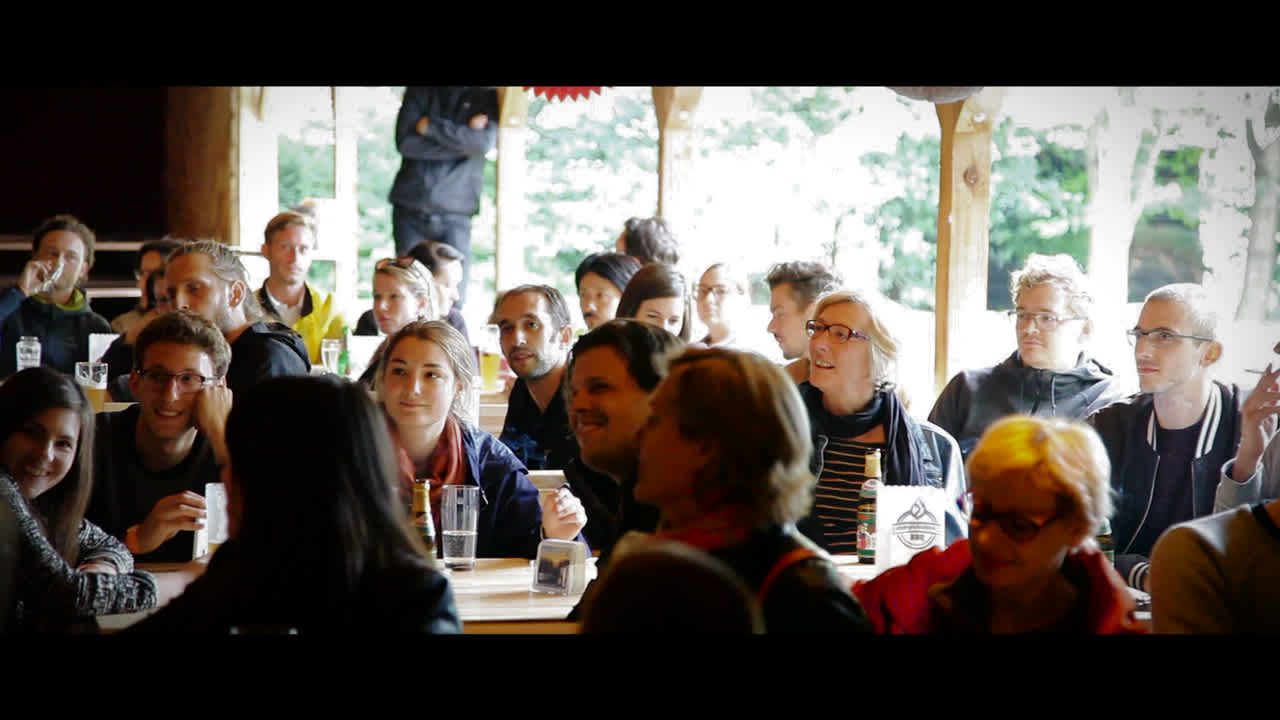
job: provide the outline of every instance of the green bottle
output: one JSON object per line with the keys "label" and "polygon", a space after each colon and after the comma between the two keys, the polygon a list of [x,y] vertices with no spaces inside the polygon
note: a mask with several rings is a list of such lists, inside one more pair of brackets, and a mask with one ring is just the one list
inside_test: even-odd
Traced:
{"label": "green bottle", "polygon": [[350,331],[349,327],[345,326],[343,328],[342,348],[338,360],[338,374],[343,377],[348,377],[350,370],[350,364],[349,345]]}

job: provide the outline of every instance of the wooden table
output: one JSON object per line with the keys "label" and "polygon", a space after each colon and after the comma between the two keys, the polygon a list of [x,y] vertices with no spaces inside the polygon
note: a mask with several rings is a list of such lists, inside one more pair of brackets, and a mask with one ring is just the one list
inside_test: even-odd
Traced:
{"label": "wooden table", "polygon": [[[525,558],[477,559],[476,568],[470,571],[446,570],[465,633],[472,634],[572,634],[578,632],[579,624],[564,619],[581,598],[580,594],[560,595],[530,591],[533,562]],[[152,609],[141,612],[98,616],[98,624],[104,633],[117,632],[135,623],[156,610]],[[171,571],[180,566],[175,563],[140,563],[137,568],[159,573]],[[587,580],[595,578],[595,558],[587,558]]]}

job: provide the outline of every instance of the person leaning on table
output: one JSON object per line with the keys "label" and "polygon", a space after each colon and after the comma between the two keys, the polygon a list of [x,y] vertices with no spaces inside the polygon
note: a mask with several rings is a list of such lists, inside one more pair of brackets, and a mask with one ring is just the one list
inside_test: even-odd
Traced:
{"label": "person leaning on table", "polygon": [[163,578],[135,570],[133,557],[123,543],[83,517],[93,482],[94,414],[83,392],[72,378],[49,367],[34,367],[16,373],[0,385],[0,502],[12,512],[18,531],[13,601],[2,608],[7,617],[1,624],[14,634],[93,632],[92,616],[114,613],[131,612],[153,608],[161,598],[175,594],[204,569],[202,563],[193,561]]}
{"label": "person leaning on table", "polygon": [[1097,433],[1084,423],[1014,414],[987,427],[968,459],[972,503],[969,537],[952,543],[945,551],[933,547],[870,580],[856,582],[853,589],[879,633],[900,634],[997,633],[1058,633],[1125,634],[1146,632],[1132,614],[1137,605],[1124,582],[1093,539],[1097,528],[1112,513],[1108,456]]}
{"label": "person leaning on table", "polygon": [[[228,499],[228,538],[213,555],[204,576],[189,586],[184,594],[126,631],[137,634],[211,633],[460,633],[461,625],[450,585],[409,523],[407,509],[398,496],[394,445],[378,409],[362,385],[329,375],[269,378],[238,395],[225,427],[229,461],[222,471]],[[261,452],[265,437],[296,452]]]}

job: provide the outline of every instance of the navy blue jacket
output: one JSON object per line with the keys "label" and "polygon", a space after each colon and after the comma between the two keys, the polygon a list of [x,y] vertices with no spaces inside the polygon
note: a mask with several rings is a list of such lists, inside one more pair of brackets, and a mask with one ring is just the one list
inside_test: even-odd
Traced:
{"label": "navy blue jacket", "polygon": [[75,297],[82,300],[82,306],[74,310],[68,310],[32,297],[27,297],[15,286],[0,292],[0,378],[8,377],[16,371],[16,345],[22,336],[37,336],[41,343],[41,364],[74,376],[76,362],[89,360],[89,333],[114,333],[106,319],[91,310],[82,290],[75,290]]}
{"label": "navy blue jacket", "polygon": [[[542,541],[541,527],[542,519],[538,490],[529,479],[527,469],[509,449],[488,432],[463,423],[462,436],[466,459],[467,484],[480,486],[480,506],[476,556],[494,558],[525,557],[532,559],[536,557],[538,544]],[[585,538],[580,533],[574,540],[585,543]]]}
{"label": "navy blue jacket", "polygon": [[[390,203],[423,213],[450,213],[471,216],[478,212],[483,182],[485,154],[496,145],[499,116],[496,87],[479,87],[408,86],[396,120],[396,145],[403,159],[389,195]],[[488,125],[479,131],[467,125],[471,117],[480,114],[488,116]],[[430,117],[426,135],[417,133],[416,124],[424,116]]]}

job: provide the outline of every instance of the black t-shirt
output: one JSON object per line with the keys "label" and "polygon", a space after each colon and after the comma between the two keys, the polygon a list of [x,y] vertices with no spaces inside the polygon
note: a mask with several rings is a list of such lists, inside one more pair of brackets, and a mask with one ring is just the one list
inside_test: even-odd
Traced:
{"label": "black t-shirt", "polygon": [[[1156,445],[1158,460],[1153,494],[1146,520],[1129,551],[1148,557],[1160,535],[1171,525],[1194,518],[1193,501],[1192,463],[1203,420],[1183,429],[1171,430],[1156,426]],[[1207,514],[1212,508],[1201,508],[1201,514]]]}
{"label": "black t-shirt", "polygon": [[517,379],[510,394],[507,412],[499,439],[531,470],[563,469],[569,460],[578,456],[579,450],[569,422],[567,410],[562,393],[557,391],[544,412],[539,409],[530,392],[524,379]]}
{"label": "black t-shirt", "polygon": [[[94,454],[94,479],[92,496],[84,517],[114,536],[122,538],[130,526],[143,522],[160,498],[187,490],[203,495],[206,483],[219,482],[219,472],[207,440],[199,433],[185,459],[169,470],[153,472],[144,468],[133,438],[141,406],[135,405],[120,411],[97,414]],[[135,557],[139,562],[184,562],[192,558],[194,532],[182,531],[151,552]]]}
{"label": "black t-shirt", "polygon": [[297,332],[278,322],[255,322],[242,332],[231,345],[232,357],[226,375],[227,385],[234,393],[238,393],[269,377],[289,375],[309,375],[311,365],[304,340]]}

